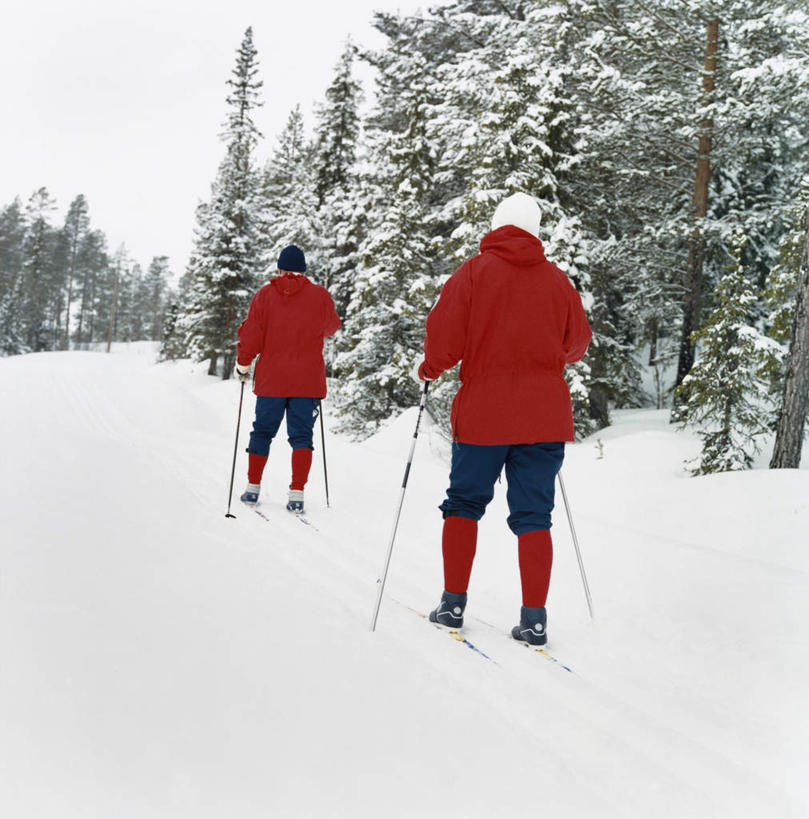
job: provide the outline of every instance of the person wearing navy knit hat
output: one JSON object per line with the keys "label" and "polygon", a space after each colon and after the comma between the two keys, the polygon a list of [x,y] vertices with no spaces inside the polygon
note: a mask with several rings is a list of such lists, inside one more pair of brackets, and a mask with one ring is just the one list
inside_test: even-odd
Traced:
{"label": "person wearing navy knit hat", "polygon": [[243,383],[249,382],[252,362],[258,356],[254,379],[256,413],[248,447],[248,484],[240,500],[253,506],[258,503],[261,481],[271,444],[285,415],[288,439],[292,448],[291,473],[287,510],[298,513],[304,512],[304,491],[312,461],[314,424],[319,410],[319,401],[326,396],[325,363],[323,357],[323,341],[337,332],[341,324],[331,297],[326,289],[310,281],[305,275],[307,268],[304,252],[294,244],[282,249],[278,259],[278,274],[259,290],[253,298],[246,319],[238,330],[236,376]]}

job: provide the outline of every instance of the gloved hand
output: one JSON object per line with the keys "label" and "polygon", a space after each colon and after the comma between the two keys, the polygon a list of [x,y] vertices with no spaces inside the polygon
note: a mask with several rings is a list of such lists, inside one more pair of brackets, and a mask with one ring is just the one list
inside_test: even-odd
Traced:
{"label": "gloved hand", "polygon": [[251,365],[242,365],[237,362],[235,367],[234,374],[237,379],[242,383],[249,383],[251,375]]}
{"label": "gloved hand", "polygon": [[422,358],[418,357],[411,372],[411,376],[415,382],[421,385],[426,381],[428,382],[434,380],[422,375],[419,373],[421,366],[424,362]]}

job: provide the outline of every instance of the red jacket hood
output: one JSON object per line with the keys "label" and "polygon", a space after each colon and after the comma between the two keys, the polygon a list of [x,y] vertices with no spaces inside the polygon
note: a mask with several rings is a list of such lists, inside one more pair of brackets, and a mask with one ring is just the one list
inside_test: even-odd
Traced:
{"label": "red jacket hood", "polygon": [[277,291],[285,296],[291,296],[301,292],[299,291],[311,282],[303,275],[279,275],[270,280],[270,285],[277,289]]}
{"label": "red jacket hood", "polygon": [[480,250],[481,254],[490,253],[514,265],[535,265],[545,261],[544,249],[540,240],[526,231],[513,225],[505,225],[485,235],[480,244]]}

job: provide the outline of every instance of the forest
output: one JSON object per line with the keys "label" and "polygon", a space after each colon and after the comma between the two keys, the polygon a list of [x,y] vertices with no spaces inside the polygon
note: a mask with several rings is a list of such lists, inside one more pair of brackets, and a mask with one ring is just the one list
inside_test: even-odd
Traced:
{"label": "forest", "polygon": [[[809,14],[800,0],[558,0],[457,0],[414,16],[378,13],[373,21],[386,45],[372,50],[348,41],[309,126],[299,105],[268,147],[254,114],[264,104],[259,56],[249,27],[238,49],[225,100],[222,158],[206,200],[198,204],[193,250],[177,287],[170,291],[167,259],[156,256],[145,273],[121,249],[110,255],[103,235],[90,229],[87,202],[77,195],[62,227],[50,224],[50,195],[42,188],[23,206],[18,199],[0,210],[0,346],[4,354],[64,349],[102,340],[160,339],[162,357],[208,361],[210,375],[232,376],[237,329],[256,290],[270,278],[280,249],[293,242],[305,250],[311,277],[331,290],[344,326],[327,352],[332,395],[343,430],[362,438],[419,399],[410,372],[423,342],[424,321],[443,284],[464,259],[476,253],[497,202],[510,193],[524,190],[540,202],[545,254],[567,273],[581,295],[595,334],[587,357],[566,370],[580,437],[609,425],[613,409],[648,406],[670,410],[672,422],[698,427],[704,446],[694,474],[749,467],[765,434],[776,432],[772,466],[797,466],[804,432],[809,384],[809,128]],[[449,373],[433,385],[429,409],[445,421],[458,376]],[[367,93],[356,77],[357,60],[375,68],[374,88]]]}

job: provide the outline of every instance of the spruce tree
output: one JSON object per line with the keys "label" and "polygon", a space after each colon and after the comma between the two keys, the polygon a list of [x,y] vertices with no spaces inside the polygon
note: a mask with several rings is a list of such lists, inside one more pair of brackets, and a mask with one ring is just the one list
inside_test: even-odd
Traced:
{"label": "spruce tree", "polygon": [[344,412],[345,426],[360,436],[372,433],[382,421],[417,402],[418,390],[409,373],[422,344],[425,318],[437,295],[438,282],[433,273],[429,223],[429,206],[435,158],[426,133],[429,114],[428,80],[418,59],[406,53],[395,53],[382,81],[391,82],[397,89],[396,104],[400,114],[397,131],[389,132],[377,127],[372,135],[373,165],[377,183],[372,194],[375,206],[369,216],[368,232],[358,251],[359,265],[352,298],[347,310],[346,328],[339,341],[334,371],[340,380],[336,403]]}
{"label": "spruce tree", "polygon": [[209,374],[216,374],[220,358],[222,379],[230,378],[234,363],[238,327],[245,316],[256,285],[257,273],[262,263],[256,201],[257,179],[254,167],[254,150],[261,135],[253,120],[253,111],[261,105],[257,53],[253,44],[252,29],[248,28],[237,54],[236,64],[232,76],[227,82],[230,92],[227,97],[228,112],[221,138],[226,144],[226,153],[212,187],[210,201],[198,205],[194,247],[188,266],[192,282],[180,322],[185,334],[185,348],[191,356],[199,360],[209,359]]}
{"label": "spruce tree", "polygon": [[44,187],[37,190],[30,198],[26,210],[26,230],[23,243],[24,256],[18,303],[21,319],[21,333],[26,349],[36,352],[54,349],[54,330],[57,325],[58,313],[54,305],[58,303],[59,288],[54,275],[54,254],[56,243],[56,233],[49,219],[57,205]]}
{"label": "spruce tree", "polygon": [[62,231],[61,239],[64,245],[64,250],[66,269],[66,311],[63,337],[60,345],[62,349],[68,349],[70,340],[71,312],[74,293],[74,287],[78,278],[81,248],[89,230],[89,218],[88,205],[85,197],[80,194],[70,204]]}
{"label": "spruce tree", "polygon": [[705,326],[695,336],[699,351],[699,358],[678,389],[680,399],[679,421],[697,427],[702,441],[702,452],[691,474],[697,475],[750,468],[759,449],[756,437],[769,430],[771,396],[767,371],[780,351],[777,344],[759,331],[751,323],[757,296],[742,265],[745,241],[741,236],[737,236],[734,252],[734,264],[716,288],[717,306]]}
{"label": "spruce tree", "polygon": [[351,294],[358,247],[363,234],[365,215],[360,205],[361,188],[357,165],[360,130],[359,106],[362,100],[362,87],[352,74],[356,50],[349,41],[337,64],[332,82],[326,91],[325,100],[318,108],[313,151],[313,179],[316,208],[315,236],[318,249],[319,281],[332,293],[339,316],[344,317]]}
{"label": "spruce tree", "polygon": [[263,171],[261,187],[261,222],[264,246],[264,269],[272,272],[277,269],[277,257],[285,246],[295,244],[304,251],[307,262],[307,274],[318,281],[322,280],[317,240],[316,217],[316,198],[313,173],[312,148],[306,137],[302,112],[298,104],[290,113],[284,129],[278,136],[276,146]]}
{"label": "spruce tree", "polygon": [[770,464],[770,468],[798,468],[800,464],[809,398],[809,204],[807,204],[804,221],[804,231],[789,351],[786,362],[783,391],[777,425],[774,450]]}
{"label": "spruce tree", "polygon": [[12,355],[22,353],[25,348],[20,325],[19,300],[24,255],[25,217],[20,199],[16,197],[13,202],[0,211],[0,355]]}

